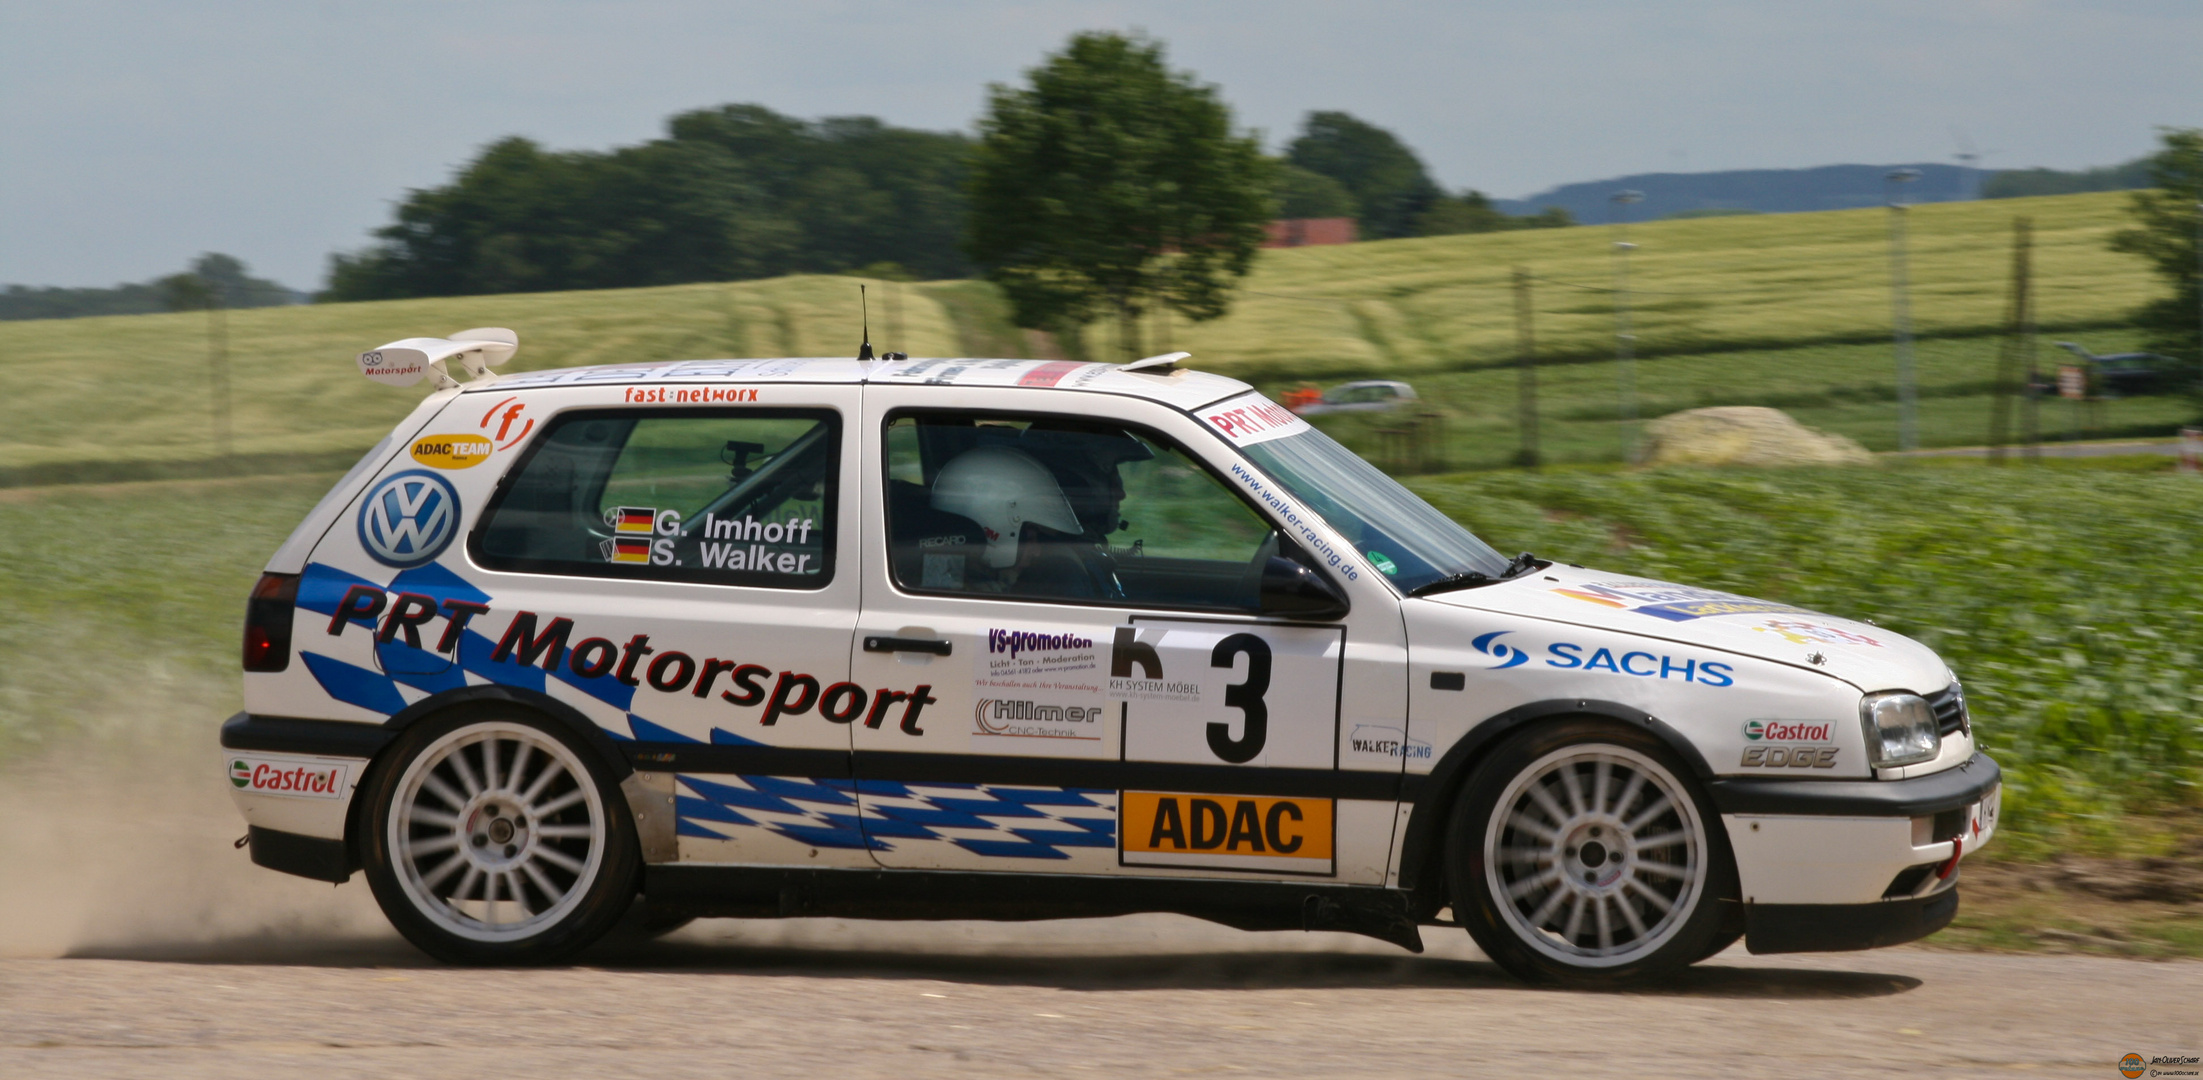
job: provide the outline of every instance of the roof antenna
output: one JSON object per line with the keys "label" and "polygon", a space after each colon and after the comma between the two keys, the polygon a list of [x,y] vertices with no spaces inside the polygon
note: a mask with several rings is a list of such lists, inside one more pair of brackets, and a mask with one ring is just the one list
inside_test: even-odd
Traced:
{"label": "roof antenna", "polygon": [[869,341],[868,308],[866,294],[866,286],[860,282],[860,309],[863,321],[863,341],[856,359],[860,361],[874,360],[873,350]]}

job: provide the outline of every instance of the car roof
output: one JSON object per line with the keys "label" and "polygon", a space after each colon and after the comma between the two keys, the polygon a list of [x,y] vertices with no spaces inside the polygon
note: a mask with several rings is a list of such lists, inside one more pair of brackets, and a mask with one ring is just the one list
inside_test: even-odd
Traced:
{"label": "car roof", "polygon": [[1183,369],[1122,370],[1121,365],[1059,360],[948,358],[867,361],[814,357],[796,358],[696,360],[603,365],[524,372],[466,384],[464,392],[499,392],[518,388],[560,386],[749,382],[920,385],[1054,389],[1137,396],[1189,410],[1251,390],[1250,385],[1230,377]]}

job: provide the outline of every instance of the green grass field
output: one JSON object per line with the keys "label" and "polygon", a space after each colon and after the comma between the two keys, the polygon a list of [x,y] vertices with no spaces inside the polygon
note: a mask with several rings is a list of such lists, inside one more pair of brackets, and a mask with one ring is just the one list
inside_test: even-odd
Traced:
{"label": "green grass field", "polygon": [[1425,478],[1412,485],[1429,500],[1504,549],[1766,597],[1880,624],[1937,648],[1964,680],[1982,740],[2009,772],[2015,850],[2082,849],[2130,854],[2175,838],[2136,826],[2130,812],[2198,805],[2203,774],[2203,641],[2191,629],[2203,620],[2203,483],[2188,475],[2122,473],[2117,467],[1993,468],[1983,463],[1919,463],[1877,469],[1709,470],[1500,472]]}
{"label": "green grass field", "polygon": [[[601,292],[511,295],[247,310],[227,314],[235,460],[216,461],[205,315],[182,314],[0,323],[0,484],[340,467],[385,432],[420,396],[359,379],[350,356],[384,341],[481,325],[509,325],[522,335],[516,370],[601,362],[736,356],[853,354],[858,330],[853,278],[797,278]],[[1602,358],[1612,344],[1610,233],[1604,226],[1380,242],[1264,252],[1229,317],[1205,325],[1150,319],[1146,348],[1190,348],[1198,366],[1274,386],[1360,375],[1411,376],[1449,416],[1455,465],[1496,465],[1513,452],[1513,373],[1484,369],[1513,357],[1511,269],[1524,264],[1542,278],[1535,293],[1541,355],[1554,360]],[[1664,221],[1631,227],[1633,288],[1637,289],[1642,415],[1715,401],[1779,402],[1806,421],[1886,447],[1894,412],[1875,403],[1890,392],[1885,210]],[[2005,296],[2011,218],[2034,218],[2040,320],[2104,349],[2130,341],[2112,329],[2157,287],[2137,259],[2109,252],[2104,238],[2124,224],[2124,196],[2114,193],[1920,206],[1912,210],[1914,313],[1921,332],[1925,425],[1930,445],[1979,442],[1996,341],[1976,335],[1998,324]],[[1000,296],[982,282],[873,283],[871,321],[876,342],[917,355],[1034,355],[1047,343],[1010,327]],[[1612,457],[1613,366],[1588,362],[1549,367],[1543,393],[1551,453],[1560,460]],[[2107,429],[2160,428],[2182,419],[2178,404],[2110,403]],[[1097,325],[1082,342],[1089,355],[1117,356],[1113,330]]]}
{"label": "green grass field", "polygon": [[[1873,469],[1751,471],[1566,469],[1427,477],[1413,486],[1500,548],[1753,594],[1876,622],[1935,646],[1964,678],[1982,739],[2010,773],[2007,846],[2015,853],[2074,850],[2137,855],[2168,839],[2149,813],[2197,802],[2203,767],[2203,648],[2189,628],[2203,620],[2203,485],[2193,478],[2078,466],[2003,470],[1954,462]],[[9,617],[0,623],[0,760],[86,732],[128,739],[181,728],[206,734],[237,706],[237,625],[257,568],[335,477],[316,475],[18,490],[0,502],[0,586]]]}

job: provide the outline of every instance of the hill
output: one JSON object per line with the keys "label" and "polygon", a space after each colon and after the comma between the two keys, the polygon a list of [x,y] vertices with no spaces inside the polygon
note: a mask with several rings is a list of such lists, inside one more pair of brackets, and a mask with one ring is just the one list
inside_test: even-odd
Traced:
{"label": "hill", "polygon": [[1684,212],[1721,209],[1774,213],[1805,212],[1882,206],[1889,200],[1887,173],[1899,167],[1919,169],[1922,176],[1906,185],[1906,201],[1918,203],[1972,199],[1992,171],[1934,163],[1906,165],[1833,165],[1810,168],[1737,170],[1696,173],[1648,173],[1558,186],[1518,200],[1494,200],[1494,206],[1507,214],[1525,215],[1558,205],[1585,223],[1608,223],[1616,211],[1609,198],[1618,190],[1642,191],[1645,200],[1629,209],[1630,220],[1656,220]]}
{"label": "hill", "polygon": [[[855,277],[801,276],[738,283],[267,308],[228,313],[228,353],[234,389],[235,462],[218,461],[213,435],[206,317],[194,313],[0,323],[0,475],[16,482],[344,466],[419,399],[360,380],[349,357],[385,340],[481,325],[513,326],[523,339],[516,369],[687,357],[851,354],[857,341]],[[1511,269],[1526,264],[1537,276],[1538,339],[1545,359],[1583,362],[1554,377],[1544,403],[1557,422],[1612,402],[1613,373],[1594,361],[1612,354],[1611,237],[1605,229],[1576,227],[1265,251],[1230,316],[1207,325],[1150,319],[1146,349],[1189,348],[1203,367],[1264,382],[1385,374],[1425,379],[1462,416],[1464,439],[1489,426],[1458,464],[1505,460],[1514,347]],[[1837,402],[1883,394],[1865,373],[1886,371],[1888,319],[1886,211],[1857,211],[1665,221],[1632,228],[1632,274],[1645,394],[1659,400],[1694,400],[1704,391],[1738,395],[1838,388]],[[2049,328],[2115,327],[2157,288],[2138,260],[2108,251],[2104,237],[2124,223],[2124,196],[2112,193],[1920,206],[1912,212],[1916,322],[1924,336],[1957,339],[1994,330],[2002,314],[2011,217],[2035,218],[2038,310]],[[916,355],[1037,355],[1048,343],[1009,328],[998,293],[982,282],[873,283],[874,341]],[[1994,344],[1951,353],[1950,385],[1980,392]],[[1118,356],[1112,330],[1096,327],[1072,351]],[[1585,417],[1585,454],[1613,442]],[[1977,426],[1950,441],[1979,441]]]}

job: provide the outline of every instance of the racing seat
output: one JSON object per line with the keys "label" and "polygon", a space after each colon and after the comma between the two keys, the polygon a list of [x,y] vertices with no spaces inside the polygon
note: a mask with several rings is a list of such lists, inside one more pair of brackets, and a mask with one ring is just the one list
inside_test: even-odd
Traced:
{"label": "racing seat", "polygon": [[932,507],[929,490],[919,483],[892,479],[888,481],[887,504],[891,565],[897,582],[907,587],[966,590],[975,579],[973,557],[978,554],[985,538],[982,528],[969,518]]}

